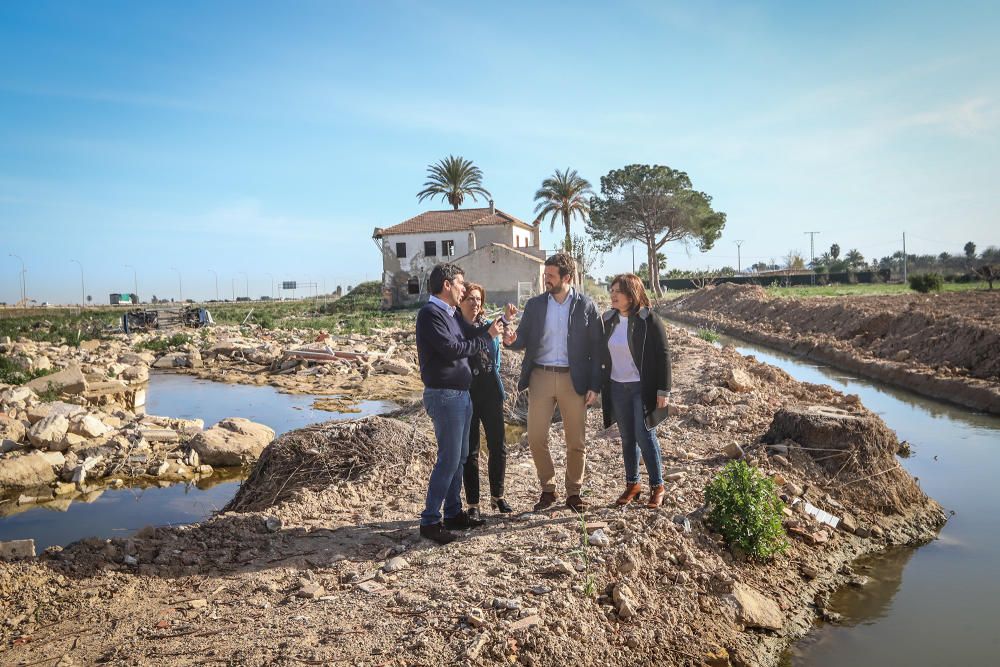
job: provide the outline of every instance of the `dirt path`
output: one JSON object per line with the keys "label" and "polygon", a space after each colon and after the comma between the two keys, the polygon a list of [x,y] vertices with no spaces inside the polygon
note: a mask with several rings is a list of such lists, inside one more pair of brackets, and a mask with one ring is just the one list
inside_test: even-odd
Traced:
{"label": "dirt path", "polygon": [[[0,665],[162,664],[300,665],[307,664],[396,665],[481,664],[578,665],[775,665],[781,649],[825,613],[825,595],[851,580],[864,584],[846,565],[858,555],[931,538],[943,520],[940,507],[923,496],[900,514],[883,514],[838,491],[846,480],[829,475],[794,447],[777,457],[758,442],[778,409],[787,405],[824,405],[866,418],[872,416],[852,399],[824,386],[800,384],[779,370],[716,348],[680,330],[670,328],[679,415],[660,426],[665,468],[670,476],[667,501],[660,511],[609,508],[622,486],[621,454],[615,430],[600,431],[600,411],[589,414],[587,493],[595,506],[585,520],[605,527],[606,546],[581,546],[582,522],[567,510],[525,514],[538,495],[533,466],[525,443],[510,445],[507,497],[518,513],[506,520],[490,513],[488,525],[443,548],[417,537],[416,524],[433,455],[428,420],[418,408],[399,415],[412,433],[413,454],[401,478],[384,471],[359,481],[297,492],[274,507],[254,512],[228,512],[196,526],[148,529],[129,539],[84,541],[26,563],[0,564],[0,598],[6,608],[0,630]],[[763,566],[734,559],[700,520],[704,486],[727,460],[721,450],[736,443],[745,449],[749,460],[820,507],[856,519],[858,534],[826,529],[798,513],[786,520],[800,529],[788,553]],[[561,429],[552,430],[556,463],[563,463]],[[731,390],[734,370],[748,386]],[[862,481],[878,493],[880,479]]]}
{"label": "dirt path", "polygon": [[747,340],[783,350],[938,399],[1000,415],[1000,292],[969,291],[932,295],[867,296],[861,297],[769,298],[761,287],[724,284],[703,289],[670,303],[661,310],[667,318],[701,327],[707,327]]}

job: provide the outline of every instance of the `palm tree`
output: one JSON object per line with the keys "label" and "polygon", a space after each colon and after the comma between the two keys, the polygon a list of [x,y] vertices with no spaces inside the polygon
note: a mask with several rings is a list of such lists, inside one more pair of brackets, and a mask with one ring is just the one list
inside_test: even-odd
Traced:
{"label": "palm tree", "polygon": [[572,218],[577,215],[585,222],[590,213],[589,198],[594,194],[588,181],[578,175],[577,171],[568,168],[562,172],[557,169],[553,177],[545,178],[541,188],[535,194],[537,221],[550,215],[550,229],[554,230],[556,220],[561,217],[565,230],[565,248],[567,252],[572,252],[572,244],[570,227]]}
{"label": "palm tree", "polygon": [[863,255],[856,249],[852,249],[845,255],[845,260],[851,268],[856,269],[863,266],[865,262]]}
{"label": "palm tree", "polygon": [[424,189],[417,194],[418,202],[441,195],[457,210],[467,195],[476,200],[479,194],[489,199],[490,194],[482,185],[482,171],[470,161],[458,156],[450,155],[436,164],[428,165],[428,180],[424,185]]}

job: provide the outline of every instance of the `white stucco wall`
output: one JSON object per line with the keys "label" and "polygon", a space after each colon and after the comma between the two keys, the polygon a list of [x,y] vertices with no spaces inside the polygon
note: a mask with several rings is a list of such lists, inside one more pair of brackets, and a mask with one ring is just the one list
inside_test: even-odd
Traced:
{"label": "white stucco wall", "polygon": [[469,234],[465,231],[456,231],[452,232],[433,232],[414,234],[386,235],[383,240],[391,251],[395,253],[397,243],[402,242],[407,244],[407,256],[400,259],[400,270],[411,272],[411,262],[415,257],[424,258],[424,241],[434,241],[437,253],[435,264],[447,260],[441,253],[441,241],[450,240],[454,241],[454,252],[451,259],[467,254],[469,250]]}

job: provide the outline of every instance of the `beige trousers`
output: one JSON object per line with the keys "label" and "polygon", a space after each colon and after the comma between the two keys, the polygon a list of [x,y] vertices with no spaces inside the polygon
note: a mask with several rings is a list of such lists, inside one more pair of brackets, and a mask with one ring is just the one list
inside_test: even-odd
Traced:
{"label": "beige trousers", "polygon": [[529,379],[528,440],[535,467],[543,492],[555,492],[555,470],[549,447],[549,430],[556,405],[558,405],[562,418],[566,444],[566,478],[565,482],[567,495],[579,495],[583,484],[586,460],[585,443],[586,408],[585,397],[576,393],[569,373],[560,373],[534,368]]}

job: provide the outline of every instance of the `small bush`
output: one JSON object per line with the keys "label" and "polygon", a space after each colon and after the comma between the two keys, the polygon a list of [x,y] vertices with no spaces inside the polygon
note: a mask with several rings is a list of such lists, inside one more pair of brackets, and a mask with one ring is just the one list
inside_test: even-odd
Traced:
{"label": "small bush", "polygon": [[702,328],[696,333],[697,337],[701,339],[711,343],[717,343],[720,339],[720,335],[712,329],[708,329]]}
{"label": "small bush", "polygon": [[932,272],[923,274],[909,276],[909,282],[910,288],[921,293],[927,293],[931,291],[941,291],[944,283],[942,274]]}
{"label": "small bush", "polygon": [[781,522],[783,504],[777,496],[774,482],[759,471],[742,460],[729,462],[719,475],[714,478],[705,489],[705,496],[709,509],[708,522],[721,533],[729,546],[739,548],[751,558],[764,561],[789,548]]}
{"label": "small bush", "polygon": [[144,349],[156,352],[164,352],[171,348],[175,348],[180,347],[189,343],[193,340],[191,336],[185,334],[177,333],[167,338],[157,338],[142,342],[135,346],[136,349]]}

